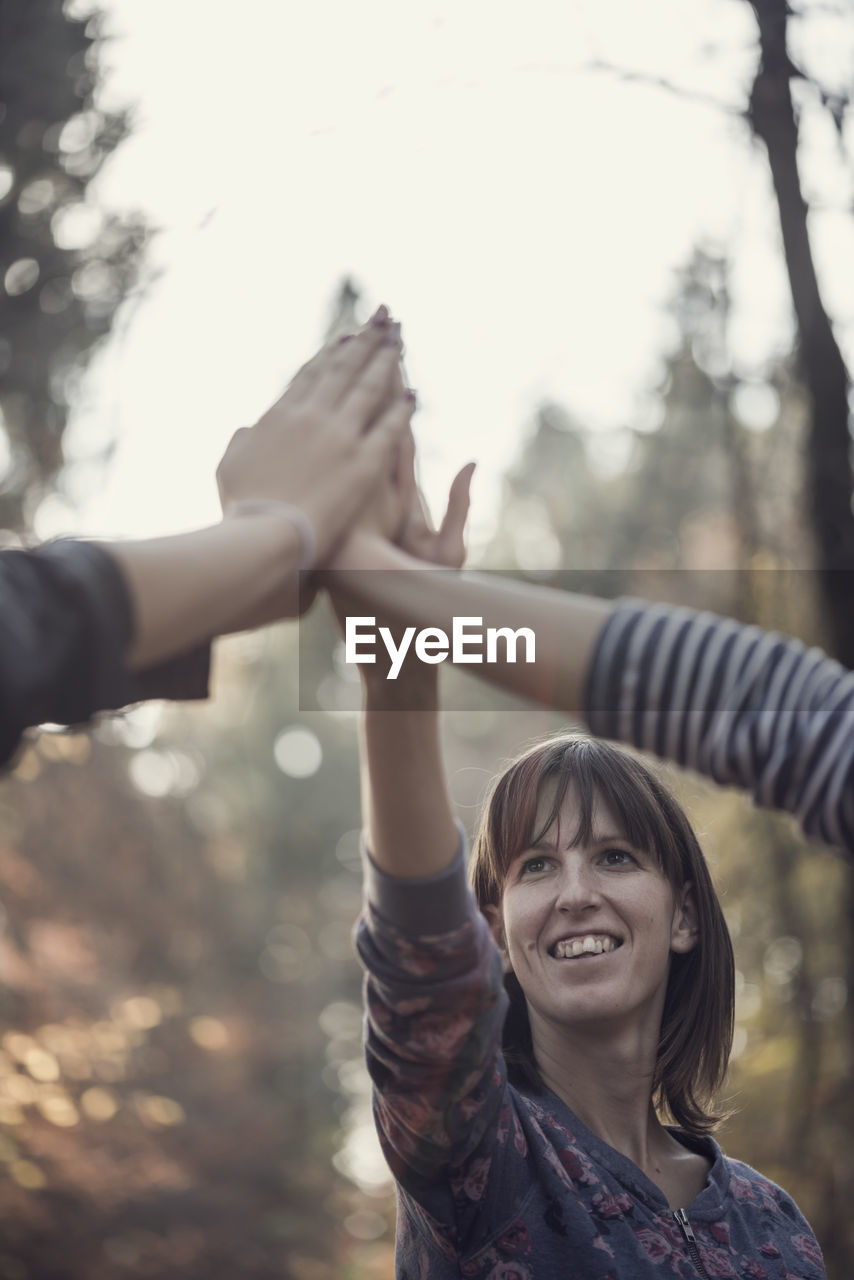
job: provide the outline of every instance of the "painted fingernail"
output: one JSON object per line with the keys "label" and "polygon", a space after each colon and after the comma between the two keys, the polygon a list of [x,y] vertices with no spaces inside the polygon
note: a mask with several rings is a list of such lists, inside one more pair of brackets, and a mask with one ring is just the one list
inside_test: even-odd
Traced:
{"label": "painted fingernail", "polygon": [[352,339],[353,335],[349,333],[346,333],[339,336],[337,340],[337,345],[342,345]]}
{"label": "painted fingernail", "polygon": [[404,398],[410,405],[415,406],[417,405],[417,397],[416,393],[413,389],[409,388],[404,392]]}
{"label": "painted fingernail", "polygon": [[401,344],[402,340],[401,322],[396,322],[390,326],[384,341],[384,345],[395,346]]}
{"label": "painted fingernail", "polygon": [[370,322],[374,327],[383,328],[387,326],[390,317],[388,309],[385,304],[381,304],[370,318]]}

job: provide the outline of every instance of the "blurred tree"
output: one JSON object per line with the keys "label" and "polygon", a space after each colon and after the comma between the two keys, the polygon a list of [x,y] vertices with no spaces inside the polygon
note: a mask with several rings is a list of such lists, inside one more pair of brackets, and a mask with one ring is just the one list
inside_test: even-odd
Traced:
{"label": "blurred tree", "polygon": [[103,213],[90,193],[90,183],[129,129],[126,115],[101,111],[97,102],[102,19],[98,14],[76,19],[62,0],[2,0],[0,7],[0,367],[0,422],[8,441],[8,464],[0,467],[0,528],[25,531],[36,505],[63,465],[63,437],[70,404],[81,374],[100,339],[109,332],[117,309],[137,280],[146,232],[142,218]]}
{"label": "blurred tree", "polygon": [[[677,339],[666,359],[657,426],[634,430],[634,446],[622,475],[600,474],[594,464],[593,438],[556,406],[540,414],[505,487],[505,501],[487,558],[489,565],[549,571],[552,582],[584,587],[572,574],[555,572],[556,547],[563,568],[576,568],[579,546],[613,571],[595,573],[595,589],[671,599],[731,613],[817,641],[822,638],[815,593],[814,558],[803,468],[810,415],[790,358],[745,383],[727,352],[727,263],[715,252],[698,250],[679,274],[670,309],[677,323]],[[854,1262],[854,1235],[841,1207],[854,1190],[854,1167],[848,1147],[853,1116],[849,1077],[854,1061],[854,942],[850,930],[851,868],[827,851],[810,849],[788,819],[752,810],[749,801],[673,771],[669,781],[685,801],[710,856],[735,938],[739,971],[736,1049],[728,1085],[737,1110],[723,1132],[726,1147],[790,1189],[819,1233],[831,1277],[849,1276]],[[451,757],[466,753],[470,770],[484,748],[455,721]],[[511,717],[518,744],[533,731],[530,714]],[[484,742],[490,753],[499,737],[494,726]]]}
{"label": "blurred tree", "polygon": [[349,278],[345,278],[341,282],[333,302],[324,338],[327,342],[340,335],[354,332],[359,326],[360,322],[356,315],[361,295],[355,283]]}
{"label": "blurred tree", "polygon": [[784,252],[797,326],[799,372],[810,397],[809,446],[805,461],[810,497],[810,513],[819,552],[818,566],[833,652],[847,667],[854,667],[854,595],[849,586],[840,584],[839,571],[846,571],[848,585],[854,568],[854,524],[849,395],[850,377],[821,296],[808,233],[809,209],[802,190],[797,159],[799,124],[791,89],[793,78],[810,83],[830,112],[841,143],[845,117],[851,100],[847,87],[831,93],[792,61],[788,45],[788,24],[793,12],[787,0],[749,0],[759,26],[760,60],[750,96],[748,116],[754,132],[766,147],[778,209]]}
{"label": "blurred tree", "polygon": [[[0,1214],[7,1225],[0,1251],[0,1277],[105,1280],[154,1274],[182,1280],[225,1272],[258,1280],[390,1280],[393,1205],[370,1132],[369,1092],[360,1053],[359,974],[349,936],[359,902],[358,799],[353,710],[359,691],[336,656],[337,632],[320,608],[302,625],[229,640],[216,651],[216,698],[207,706],[141,711],[105,725],[91,738],[43,735],[0,787],[0,892],[8,915],[0,939]],[[543,406],[508,482],[489,565],[552,576],[593,563],[613,591],[642,590],[663,566],[681,581],[699,566],[740,563],[737,517],[723,417],[729,415],[753,503],[753,537],[766,563],[787,564],[799,546],[797,504],[805,408],[786,364],[766,372],[777,410],[751,431],[739,419],[741,383],[718,361],[722,269],[699,254],[679,277],[673,303],[679,330],[662,386],[659,427],[633,431],[634,452],[624,473],[603,473],[596,465],[595,440],[558,405]],[[727,1146],[792,1189],[823,1238],[832,1274],[849,1274],[854,1245],[838,1203],[853,1189],[847,1146],[851,952],[844,927],[846,870],[829,855],[807,853],[787,823],[752,812],[743,800],[679,777],[676,783],[705,838],[736,935],[740,974],[739,1035],[731,1082],[739,1110],[724,1133]],[[499,759],[566,722],[447,672],[445,735],[451,786],[459,814],[470,830]],[[352,285],[342,286],[329,326],[352,327],[359,303]],[[762,599],[763,621],[774,624],[774,600]]]}

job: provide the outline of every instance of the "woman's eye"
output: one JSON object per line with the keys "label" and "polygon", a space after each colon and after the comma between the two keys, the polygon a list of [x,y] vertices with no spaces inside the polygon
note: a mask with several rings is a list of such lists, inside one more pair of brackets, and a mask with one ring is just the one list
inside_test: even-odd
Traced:
{"label": "woman's eye", "polygon": [[532,857],[525,860],[522,865],[521,870],[521,875],[534,874],[541,872],[545,869],[546,861],[544,857],[541,856],[537,857]]}
{"label": "woman's eye", "polygon": [[606,865],[614,867],[626,866],[636,863],[635,859],[628,851],[617,848],[605,850],[601,858]]}

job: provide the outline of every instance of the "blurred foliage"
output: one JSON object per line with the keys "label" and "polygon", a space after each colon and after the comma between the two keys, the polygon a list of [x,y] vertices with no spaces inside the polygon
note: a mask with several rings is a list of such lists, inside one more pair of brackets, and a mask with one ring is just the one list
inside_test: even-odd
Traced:
{"label": "blurred foliage", "polygon": [[[302,623],[235,638],[218,646],[210,704],[169,709],[144,706],[88,735],[41,734],[0,787],[0,1279],[118,1280],[137,1275],[196,1280],[201,1274],[294,1280],[391,1280],[394,1206],[370,1122],[368,1079],[361,1061],[360,976],[352,954],[351,925],[359,907],[358,776],[354,749],[358,683],[336,654],[337,637],[324,604]],[[615,429],[616,449],[589,435],[560,406],[542,406],[507,481],[500,517],[484,564],[530,577],[615,593],[664,594],[729,610],[818,639],[798,456],[806,422],[802,397],[786,362],[767,371],[761,425],[755,397],[748,396],[725,362],[725,262],[699,251],[673,290],[679,338],[666,360],[654,419]],[[737,1041],[727,1100],[735,1108],[722,1134],[726,1149],[786,1185],[812,1220],[828,1253],[829,1275],[848,1276],[854,1249],[850,1219],[842,1209],[854,1180],[847,1135],[851,1133],[852,963],[849,867],[825,850],[810,848],[786,819],[756,811],[741,797],[674,773],[671,780],[694,817],[724,897],[736,942],[739,992]],[[490,776],[525,742],[562,726],[544,709],[529,708],[462,676],[446,672],[444,733],[454,802],[463,821],[473,829]],[[336,307],[353,309],[352,289],[343,288]],[[750,427],[738,407],[755,405]]]}
{"label": "blurred foliage", "polygon": [[[227,1275],[284,1280],[386,1280],[392,1276],[393,1204],[370,1125],[368,1088],[360,1051],[359,975],[349,938],[359,899],[355,726],[358,686],[334,658],[335,630],[321,607],[301,626],[233,640],[219,646],[211,704],[177,709],[142,708],[81,735],[40,734],[0,788],[0,1280],[113,1280]],[[787,359],[744,382],[728,357],[728,264],[719,254],[698,250],[677,283],[671,305],[678,335],[648,413],[594,437],[557,404],[539,406],[507,484],[485,566],[609,595],[628,592],[700,603],[819,641],[826,637],[812,572],[816,560],[803,488],[808,403]],[[808,847],[789,821],[757,812],[742,798],[674,773],[674,783],[702,834],[736,939],[739,1005],[724,1146],[792,1191],[820,1235],[832,1280],[848,1280],[854,1264],[851,1068],[854,1040],[851,872],[829,852]],[[0,236],[4,287],[0,295],[0,409],[11,461],[0,487],[0,525],[19,530],[62,464],[62,434],[78,375],[138,272],[143,224],[103,216],[90,203],[87,186],[128,125],[97,108],[99,19],[78,20],[53,0],[0,0]],[[470,830],[492,772],[525,742],[561,726],[556,718],[448,672],[444,733],[455,804]],[[345,283],[329,331],[351,324],[358,298]]]}
{"label": "blurred foliage", "polygon": [[117,308],[136,282],[147,230],[139,217],[103,212],[89,192],[89,185],[128,129],[126,116],[98,109],[100,15],[75,18],[62,0],[1,0],[0,21],[0,425],[7,439],[8,466],[0,465],[0,529],[25,531],[38,502],[63,466],[63,438],[70,404],[79,390],[80,378],[100,339],[110,331]]}

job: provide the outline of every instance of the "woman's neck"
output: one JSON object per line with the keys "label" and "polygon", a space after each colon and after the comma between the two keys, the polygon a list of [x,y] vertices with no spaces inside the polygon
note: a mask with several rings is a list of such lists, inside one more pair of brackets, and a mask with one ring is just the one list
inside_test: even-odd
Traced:
{"label": "woman's neck", "polygon": [[651,1175],[664,1155],[671,1150],[675,1141],[660,1122],[652,1104],[652,1086],[657,1045],[639,1029],[632,1027],[598,1033],[574,1031],[545,1024],[541,1025],[532,1017],[532,1032],[535,1058],[543,1081],[593,1133]]}

